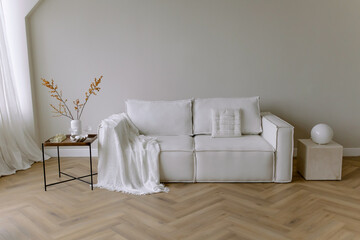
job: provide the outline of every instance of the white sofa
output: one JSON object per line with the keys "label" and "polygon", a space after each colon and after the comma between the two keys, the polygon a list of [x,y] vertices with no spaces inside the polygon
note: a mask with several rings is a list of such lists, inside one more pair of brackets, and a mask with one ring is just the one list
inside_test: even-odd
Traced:
{"label": "white sofa", "polygon": [[[293,127],[273,114],[269,113],[260,113],[259,97],[251,97],[249,98],[217,98],[171,101],[152,101],[126,100],[127,113],[132,121],[142,134],[156,137],[160,146],[160,178],[162,182],[274,182],[281,183],[292,182],[293,136]],[[238,109],[241,113],[241,137],[215,138],[211,136],[212,126],[211,109],[225,109]]]}

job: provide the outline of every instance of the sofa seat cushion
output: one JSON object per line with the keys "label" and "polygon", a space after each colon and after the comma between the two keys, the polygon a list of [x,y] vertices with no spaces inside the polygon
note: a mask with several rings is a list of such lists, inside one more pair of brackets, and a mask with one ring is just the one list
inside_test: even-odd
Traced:
{"label": "sofa seat cushion", "polygon": [[193,152],[194,148],[194,142],[193,137],[185,136],[152,136],[157,139],[158,143],[159,143],[161,152]]}
{"label": "sofa seat cushion", "polygon": [[267,152],[274,152],[274,149],[265,139],[258,135],[244,135],[240,137],[236,138],[213,138],[208,135],[198,135],[194,137],[195,147],[195,151],[244,151]]}

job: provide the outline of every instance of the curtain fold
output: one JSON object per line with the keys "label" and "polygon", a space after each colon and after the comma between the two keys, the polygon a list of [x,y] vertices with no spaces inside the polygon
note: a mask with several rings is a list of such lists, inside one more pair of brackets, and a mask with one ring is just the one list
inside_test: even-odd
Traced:
{"label": "curtain fold", "polygon": [[14,87],[14,80],[6,36],[4,17],[2,3],[0,0],[0,176],[12,174],[19,170],[23,170],[28,168],[36,161],[42,160],[42,155],[40,149],[30,135],[25,127],[18,100]]}

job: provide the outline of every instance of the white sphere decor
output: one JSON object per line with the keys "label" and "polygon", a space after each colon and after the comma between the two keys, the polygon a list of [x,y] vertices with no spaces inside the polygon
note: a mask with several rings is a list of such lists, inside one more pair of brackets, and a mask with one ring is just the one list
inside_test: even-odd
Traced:
{"label": "white sphere decor", "polygon": [[327,144],[332,140],[333,136],[333,132],[332,128],[329,125],[321,123],[314,126],[311,131],[311,140],[318,144]]}

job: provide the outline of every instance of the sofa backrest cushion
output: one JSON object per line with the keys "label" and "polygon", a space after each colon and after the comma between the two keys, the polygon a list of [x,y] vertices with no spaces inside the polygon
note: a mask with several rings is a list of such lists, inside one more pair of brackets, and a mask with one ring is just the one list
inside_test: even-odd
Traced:
{"label": "sofa backrest cushion", "polygon": [[154,101],[132,100],[127,100],[126,103],[127,113],[132,121],[142,134],[149,135],[174,136],[175,135],[192,135],[192,99],[187,100],[169,101]]}
{"label": "sofa backrest cushion", "polygon": [[258,134],[262,132],[260,110],[259,101],[259,97],[250,97],[248,98],[215,98],[199,99],[195,99],[193,108],[194,134],[211,134],[212,128],[211,113],[211,109],[223,109],[225,108],[240,109],[241,113],[241,130],[242,134]]}

